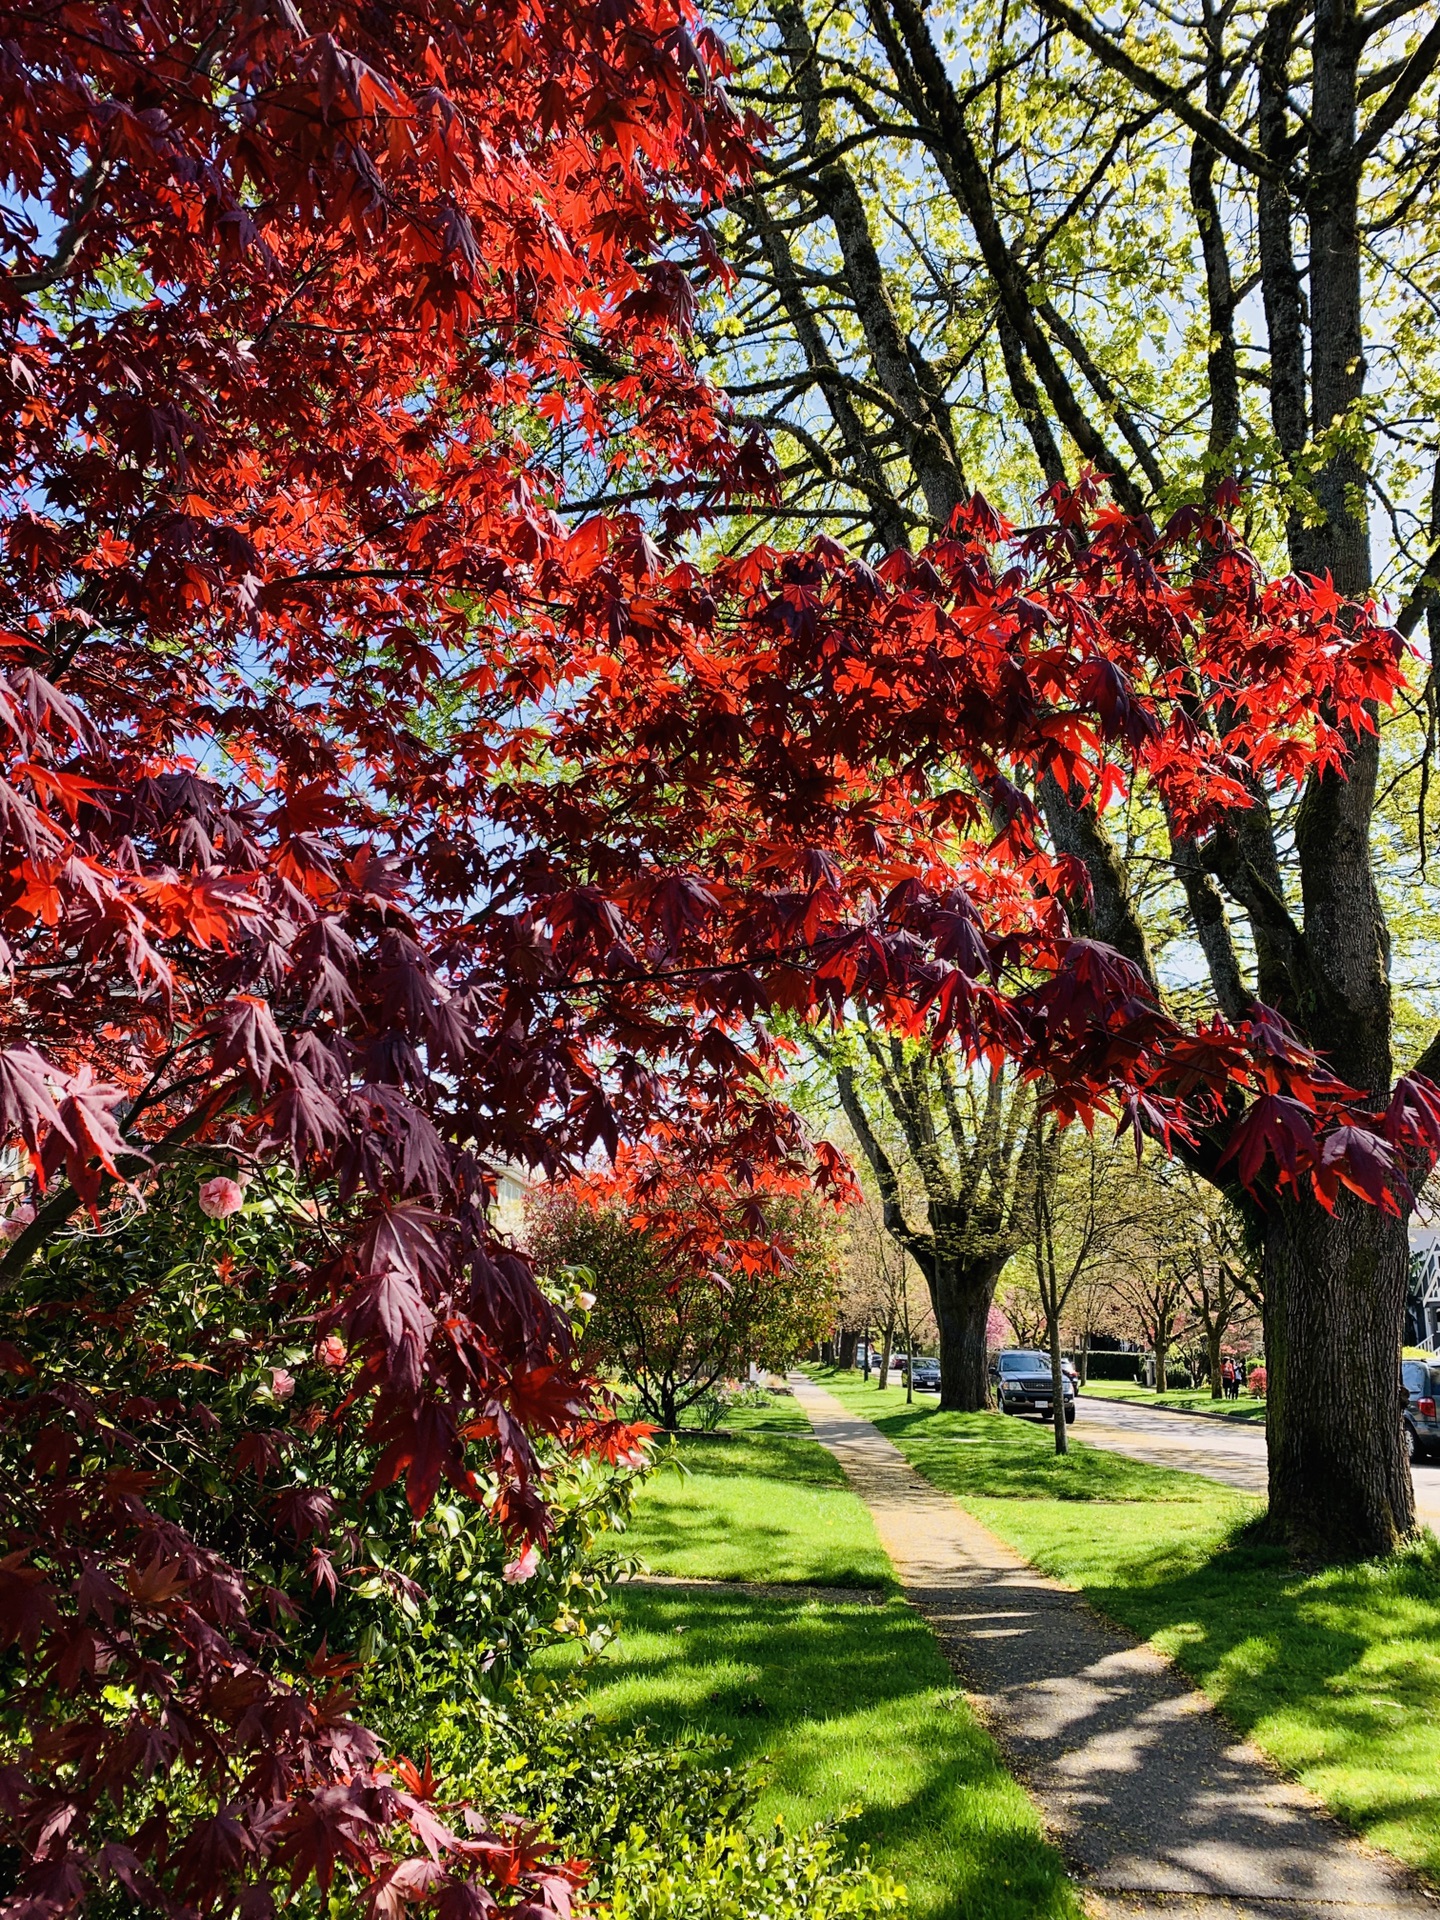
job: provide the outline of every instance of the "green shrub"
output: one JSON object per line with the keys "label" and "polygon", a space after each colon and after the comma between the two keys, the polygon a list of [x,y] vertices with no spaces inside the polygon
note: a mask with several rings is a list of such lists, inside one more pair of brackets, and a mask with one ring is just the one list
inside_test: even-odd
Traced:
{"label": "green shrub", "polygon": [[1092,1351],[1088,1356],[1086,1375],[1088,1380],[1133,1382],[1139,1379],[1142,1357],[1139,1353]]}
{"label": "green shrub", "polygon": [[905,1911],[905,1890],[887,1876],[873,1869],[863,1854],[848,1863],[838,1826],[831,1821],[791,1835],[779,1824],[769,1835],[756,1835],[738,1827],[709,1831],[663,1847],[637,1830],[616,1851],[610,1895],[611,1920],[879,1920]]}
{"label": "green shrub", "polygon": [[719,1427],[729,1406],[729,1398],[723,1389],[712,1386],[690,1403],[686,1413],[686,1424],[702,1432],[715,1432]]}
{"label": "green shrub", "polygon": [[727,1395],[728,1406],[735,1409],[752,1410],[764,1410],[773,1406],[779,1396],[771,1389],[756,1385],[743,1385]]}

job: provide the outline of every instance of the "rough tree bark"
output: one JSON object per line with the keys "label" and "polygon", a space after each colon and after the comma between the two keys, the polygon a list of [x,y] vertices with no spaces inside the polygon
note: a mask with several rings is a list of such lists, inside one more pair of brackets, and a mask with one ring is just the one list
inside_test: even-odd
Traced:
{"label": "rough tree bark", "polygon": [[[928,1272],[923,1255],[911,1249],[925,1276],[939,1331],[942,1409],[968,1411],[984,1409],[989,1403],[986,1326],[1003,1262],[994,1258],[963,1263],[940,1258],[932,1261]],[[937,1226],[932,1209],[932,1233]]]}

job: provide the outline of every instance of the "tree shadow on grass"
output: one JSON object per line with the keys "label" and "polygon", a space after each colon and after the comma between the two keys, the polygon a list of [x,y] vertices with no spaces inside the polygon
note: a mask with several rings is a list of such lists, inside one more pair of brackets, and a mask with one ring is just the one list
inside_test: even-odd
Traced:
{"label": "tree shadow on grass", "polygon": [[878,1411],[860,1407],[930,1481],[965,1502],[1049,1573],[1079,1587],[1094,1610],[1173,1657],[1234,1725],[1316,1789],[1332,1808],[1367,1837],[1434,1877],[1440,1873],[1440,1545],[1428,1539],[1392,1559],[1319,1570],[1300,1566],[1262,1538],[1250,1503],[1207,1481],[1082,1447],[1057,1461],[1047,1434],[992,1414],[960,1415],[919,1408]]}
{"label": "tree shadow on grass", "polygon": [[614,1596],[620,1640],[591,1673],[590,1703],[601,1715],[632,1726],[646,1720],[666,1734],[695,1726],[727,1738],[736,1762],[753,1765],[768,1782],[761,1815],[783,1813],[789,1824],[861,1808],[848,1830],[909,1887],[912,1920],[1037,1920],[1079,1915],[1058,1856],[1043,1839],[1037,1818],[959,1695],[931,1633],[906,1606],[770,1600],[756,1596],[631,1589]]}
{"label": "tree shadow on grass", "polygon": [[812,1536],[801,1536],[784,1520],[769,1521],[752,1510],[739,1514],[663,1506],[652,1499],[637,1513],[628,1542],[649,1570],[682,1577],[805,1584],[827,1587],[895,1587],[893,1573],[878,1551],[857,1552],[852,1542],[832,1545]]}
{"label": "tree shadow on grass", "polygon": [[1428,1541],[1386,1562],[1369,1562],[1318,1571],[1301,1568],[1241,1526],[1222,1547],[1191,1564],[1160,1549],[1117,1566],[1112,1580],[1086,1585],[1086,1598],[1098,1609],[1142,1637],[1152,1637],[1202,1686],[1232,1724],[1302,1773],[1318,1768],[1326,1777],[1326,1797],[1363,1830],[1399,1823],[1413,1832],[1404,1857],[1440,1873],[1440,1804],[1435,1785],[1440,1772],[1440,1547]]}
{"label": "tree shadow on grass", "polygon": [[767,1431],[737,1432],[725,1438],[689,1433],[677,1437],[674,1453],[662,1457],[656,1469],[659,1474],[690,1472],[717,1476],[767,1480],[786,1485],[843,1488],[847,1483],[838,1462],[816,1445],[808,1427],[802,1435]]}

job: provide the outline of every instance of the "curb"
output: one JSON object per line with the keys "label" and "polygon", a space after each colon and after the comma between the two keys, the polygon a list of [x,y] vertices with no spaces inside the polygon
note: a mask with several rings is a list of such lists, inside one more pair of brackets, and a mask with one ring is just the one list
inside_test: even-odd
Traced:
{"label": "curb", "polygon": [[[1248,1419],[1242,1416],[1197,1409],[1112,1399],[1103,1396],[1092,1399],[1092,1404],[1098,1407],[1138,1407],[1141,1411],[1158,1412],[1184,1418],[1197,1418],[1223,1422],[1253,1430],[1264,1431],[1266,1423],[1262,1420]],[[1086,1396],[1083,1388],[1078,1397],[1083,1400]]]}

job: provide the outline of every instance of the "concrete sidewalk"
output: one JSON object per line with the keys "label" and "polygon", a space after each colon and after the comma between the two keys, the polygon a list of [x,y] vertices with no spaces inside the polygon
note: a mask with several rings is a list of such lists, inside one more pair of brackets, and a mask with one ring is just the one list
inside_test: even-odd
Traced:
{"label": "concrete sidewalk", "polygon": [[1165,1915],[1205,1920],[1351,1920],[1383,1915],[1440,1920],[1440,1907],[1399,1868],[1343,1834],[1307,1792],[1281,1779],[1254,1749],[1238,1742],[1203,1699],[1159,1656],[1097,1620],[1076,1594],[1041,1576],[911,1468],[887,1437],[803,1376],[791,1376],[797,1400],[867,1506],[910,1600],[925,1616],[1061,1847],[1091,1912],[1102,1920]]}

